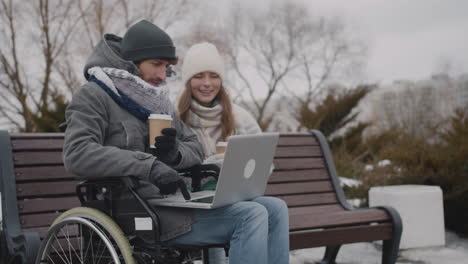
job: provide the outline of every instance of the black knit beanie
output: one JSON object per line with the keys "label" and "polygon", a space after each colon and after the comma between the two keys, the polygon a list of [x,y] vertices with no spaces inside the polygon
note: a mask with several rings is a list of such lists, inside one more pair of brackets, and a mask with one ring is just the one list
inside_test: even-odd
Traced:
{"label": "black knit beanie", "polygon": [[176,55],[175,47],[172,40],[169,35],[157,26],[146,20],[142,20],[129,28],[122,39],[121,46],[121,54],[123,59],[131,61],[138,62],[150,59],[162,59],[169,60],[171,64],[176,64],[178,59]]}

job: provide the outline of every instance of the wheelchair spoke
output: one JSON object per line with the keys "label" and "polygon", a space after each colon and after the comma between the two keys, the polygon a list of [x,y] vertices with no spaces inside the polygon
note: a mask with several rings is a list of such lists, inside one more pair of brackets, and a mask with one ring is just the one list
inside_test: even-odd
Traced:
{"label": "wheelchair spoke", "polygon": [[80,240],[79,243],[80,247],[80,251],[81,257],[82,262],[84,263],[83,248],[83,235],[82,230],[83,228],[81,224],[79,229],[80,237],[79,235]]}
{"label": "wheelchair spoke", "polygon": [[[88,253],[91,243],[91,239],[88,239],[87,245],[85,253],[83,260],[86,259],[87,259]],[[91,230],[89,232],[91,235]]]}
{"label": "wheelchair spoke", "polygon": [[135,263],[132,261],[128,261],[129,246],[125,247],[126,251],[124,256],[121,249],[121,240],[116,240],[116,235],[113,229],[108,229],[98,221],[78,216],[69,216],[69,217],[59,221],[52,226],[43,241],[38,256],[37,263],[44,264],[121,264]]}
{"label": "wheelchair spoke", "polygon": [[[102,247],[102,251],[101,249],[100,252],[97,254],[99,257],[97,262],[100,263],[101,259],[104,254],[104,252],[106,249],[106,248],[104,245],[103,247],[101,243],[99,243],[100,245],[98,246]],[[101,242],[100,240],[99,242]]]}
{"label": "wheelchair spoke", "polygon": [[[55,263],[51,257],[49,256],[47,257],[51,260],[49,261],[52,261],[52,264],[56,264]],[[42,262],[42,261],[41,260],[41,262]]]}
{"label": "wheelchair spoke", "polygon": [[[58,244],[60,248],[63,253],[64,258],[66,258],[66,263],[70,263],[64,250],[59,240],[55,235],[54,233],[54,238],[56,242],[57,240],[57,244]],[[54,249],[57,253],[62,259],[63,261],[63,259],[60,255],[60,253],[54,248],[56,247],[53,247]]]}
{"label": "wheelchair spoke", "polygon": [[[92,256],[93,264],[96,264],[95,259],[94,249],[93,242],[93,236],[94,235],[90,234],[90,238],[91,244],[91,252]],[[92,230],[90,230],[90,233],[91,233]]]}
{"label": "wheelchair spoke", "polygon": [[[84,263],[82,258],[80,258],[80,257],[76,251],[70,238],[68,225],[66,225],[66,235],[63,230],[62,228],[61,231],[61,232],[64,236],[68,243],[68,251],[70,255],[70,259],[72,264],[73,262],[72,253],[71,255],[72,250],[71,250],[72,248],[74,253],[78,259],[80,263]],[[81,225],[79,225],[78,227],[79,229]]]}
{"label": "wheelchair spoke", "polygon": [[53,245],[51,245],[54,250],[57,254],[62,260],[63,261],[65,262],[63,263],[69,263],[67,259],[66,261],[60,254],[57,250]]}

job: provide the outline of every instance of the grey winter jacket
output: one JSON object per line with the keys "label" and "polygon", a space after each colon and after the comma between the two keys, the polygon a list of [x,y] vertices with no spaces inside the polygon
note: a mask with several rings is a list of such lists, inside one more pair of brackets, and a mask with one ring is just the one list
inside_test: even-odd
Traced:
{"label": "grey winter jacket", "polygon": [[[148,124],[136,118],[126,110],[115,103],[111,97],[94,82],[87,82],[73,96],[72,101],[66,111],[66,118],[67,128],[65,133],[64,154],[64,162],[66,169],[83,178],[91,178],[113,176],[135,176],[141,179],[148,179],[152,166],[160,161],[149,153],[148,140]],[[121,38],[107,33],[97,46],[87,62],[84,71],[86,78],[88,69],[94,66],[109,67],[127,70],[133,74],[138,74],[138,68],[131,62],[123,60],[119,54],[119,46]],[[203,154],[202,146],[198,141],[196,135],[188,128],[173,114],[173,127],[177,129],[181,156],[181,161],[172,168],[177,169],[187,168],[202,162]],[[167,240],[190,231],[193,220],[191,209],[165,208],[158,207],[157,211],[161,221],[161,240]],[[145,181],[140,181],[139,194],[148,199],[160,196],[157,187]]]}

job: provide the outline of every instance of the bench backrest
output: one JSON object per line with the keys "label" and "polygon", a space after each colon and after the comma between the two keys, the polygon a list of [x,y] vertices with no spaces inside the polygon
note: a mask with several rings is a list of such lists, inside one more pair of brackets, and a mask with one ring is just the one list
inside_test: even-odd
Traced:
{"label": "bench backrest", "polygon": [[326,143],[321,133],[317,131],[311,131],[311,133],[281,134],[274,159],[275,169],[269,180],[266,195],[276,196],[286,201],[291,212],[298,211],[302,207],[306,207],[317,206],[317,210],[328,210],[334,207],[342,207],[338,196],[343,194],[341,188],[337,188],[338,183],[336,177],[331,176],[330,166],[333,166],[332,161],[326,157],[329,153],[323,153],[329,150],[327,146],[320,146]]}
{"label": "bench backrest", "polygon": [[[46,234],[48,228],[54,219],[63,211],[80,205],[75,193],[75,187],[78,181],[74,176],[65,170],[62,159],[63,133],[25,134],[11,134],[11,155],[14,177],[9,186],[10,195],[17,201],[5,201],[3,213],[8,212],[4,219],[16,219],[12,206],[16,206],[21,230],[38,232],[41,238]],[[318,210],[328,210],[340,207],[339,196],[343,194],[341,188],[336,188],[337,183],[335,178],[330,176],[330,172],[327,166],[327,156],[320,144],[324,144],[324,139],[319,132],[312,131],[312,133],[288,134],[281,134],[274,159],[275,169],[271,177],[266,191],[266,195],[276,196],[286,201],[291,212],[300,212],[301,208],[307,207],[316,206]],[[324,149],[328,152],[328,146]]]}
{"label": "bench backrest", "polygon": [[[29,134],[26,133],[22,134],[10,134],[11,146],[11,159],[14,177],[13,179],[4,179],[6,187],[11,191],[16,193],[5,194],[5,198],[11,201],[5,201],[6,211],[9,215],[4,216],[4,220],[15,218],[19,220],[21,231],[26,232],[30,231],[38,232],[41,238],[46,234],[47,230],[54,219],[62,212],[66,210],[81,205],[75,194],[75,187],[78,182],[74,176],[65,170],[62,159],[63,134],[59,133]],[[15,213],[14,206],[16,206],[18,216],[14,216]],[[2,175],[3,178],[9,175]],[[16,197],[16,201],[12,200]]]}

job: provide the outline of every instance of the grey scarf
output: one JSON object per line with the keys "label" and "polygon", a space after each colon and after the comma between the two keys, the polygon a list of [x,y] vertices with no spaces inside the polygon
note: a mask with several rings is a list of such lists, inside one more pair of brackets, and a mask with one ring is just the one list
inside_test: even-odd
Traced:
{"label": "grey scarf", "polygon": [[156,87],[149,84],[137,76],[130,73],[124,70],[112,68],[93,67],[88,70],[88,73],[107,86],[110,92],[112,92],[111,97],[132,112],[130,108],[135,108],[135,106],[129,106],[125,104],[125,97],[129,98],[140,106],[151,113],[156,113],[173,114],[173,107],[169,98],[169,92],[166,85],[163,85]]}

